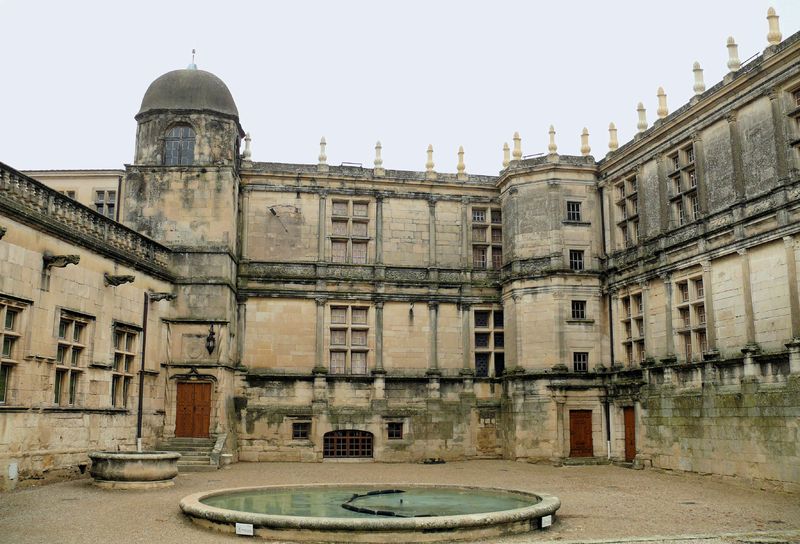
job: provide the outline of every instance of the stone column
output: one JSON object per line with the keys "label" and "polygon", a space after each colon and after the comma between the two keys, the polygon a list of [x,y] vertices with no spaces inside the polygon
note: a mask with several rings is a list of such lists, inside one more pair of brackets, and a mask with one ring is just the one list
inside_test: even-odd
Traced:
{"label": "stone column", "polygon": [[745,331],[746,345],[751,346],[755,344],[755,330],[750,271],[749,257],[746,249],[743,248],[736,251],[740,256],[740,260],[742,280],[742,293],[745,309]]}
{"label": "stone column", "polygon": [[552,294],[555,309],[553,317],[555,322],[554,325],[556,333],[557,357],[556,366],[565,366],[569,369],[567,362],[565,330],[566,326],[565,319],[565,304],[563,292],[557,291]]}
{"label": "stone column", "polygon": [[319,210],[318,214],[319,218],[318,231],[318,262],[325,262],[326,232],[326,225],[327,221],[326,216],[326,209],[327,193],[322,191],[319,195]]}
{"label": "stone column", "polygon": [[704,303],[706,318],[706,328],[707,350],[710,352],[716,352],[716,339],[715,318],[713,302],[713,283],[711,265],[711,261],[702,261],[703,276]]}
{"label": "stone column", "polygon": [[514,303],[514,330],[516,353],[516,367],[520,368],[524,368],[523,365],[524,358],[523,357],[522,329],[522,320],[520,300],[523,296],[517,293],[512,293],[512,299]]}
{"label": "stone column", "polygon": [[785,122],[786,118],[781,111],[780,95],[781,91],[777,88],[772,88],[768,90],[767,95],[770,101],[776,151],[776,173],[780,184],[782,185],[788,180],[789,174],[789,161],[787,155],[789,148],[786,138],[785,127]]}
{"label": "stone column", "polygon": [[565,427],[566,411],[566,396],[562,393],[556,393],[553,398],[556,408],[556,441],[553,448],[553,464],[560,465],[563,459],[568,453],[565,456],[564,451],[566,448],[566,431]]}
{"label": "stone column", "polygon": [[[668,357],[674,357],[675,355],[673,327],[673,319],[672,312],[673,304],[672,295],[673,297],[671,277],[668,273],[660,276],[664,284],[665,292],[665,319],[666,349]],[[666,371],[665,373],[665,381],[666,379]]]}
{"label": "stone column", "polygon": [[603,195],[606,201],[604,207],[606,211],[607,217],[605,224],[608,230],[608,235],[609,245],[607,253],[612,255],[617,249],[616,241],[617,235],[616,222],[617,220],[615,202],[615,189],[613,185],[607,184]]}
{"label": "stone column", "polygon": [[737,201],[742,201],[745,197],[745,185],[742,161],[742,151],[741,140],[737,125],[737,117],[735,111],[727,117],[729,128],[729,135],[731,146],[733,161],[733,185]]}
{"label": "stone column", "polygon": [[384,196],[380,194],[376,196],[376,240],[375,244],[376,250],[376,254],[375,261],[377,265],[383,265],[383,206]]}
{"label": "stone column", "polygon": [[617,367],[617,361],[622,359],[620,352],[623,350],[623,341],[625,340],[622,329],[618,325],[623,317],[620,312],[619,306],[619,294],[616,288],[609,289],[609,302],[611,306],[611,322],[609,326],[613,332],[614,344],[613,348],[614,356],[613,360],[609,361],[609,368],[612,370]]}
{"label": "stone column", "polygon": [[788,281],[791,324],[791,334],[793,338],[800,338],[800,300],[798,300],[798,287],[797,266],[795,250],[795,242],[793,236],[785,236],[783,239],[785,246],[787,269],[787,277]]}
{"label": "stone column", "polygon": [[463,302],[460,303],[462,336],[462,375],[466,372],[474,374],[471,363],[471,320],[471,307],[469,303]]}
{"label": "stone column", "polygon": [[429,373],[439,374],[438,361],[438,307],[439,303],[434,301],[428,302],[429,312]]}
{"label": "stone column", "polygon": [[644,204],[643,179],[642,175],[643,167],[642,163],[637,163],[635,169],[637,184],[637,203],[639,227],[639,232],[636,239],[637,244],[641,244],[641,239],[638,237],[640,232],[643,240],[647,235],[647,233],[651,219],[647,212],[647,208]]}

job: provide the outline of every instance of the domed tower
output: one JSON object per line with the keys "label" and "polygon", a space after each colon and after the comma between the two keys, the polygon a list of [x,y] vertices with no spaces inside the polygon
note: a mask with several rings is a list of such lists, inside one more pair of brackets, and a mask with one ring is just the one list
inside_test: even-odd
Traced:
{"label": "domed tower", "polygon": [[191,65],[188,69],[171,71],[154,80],[147,90],[135,118],[138,123],[134,163],[127,166],[121,192],[121,220],[127,226],[171,248],[173,287],[176,297],[170,306],[172,318],[162,362],[169,375],[167,398],[185,401],[184,393],[194,387],[204,389],[202,395],[186,405],[168,404],[166,436],[170,436],[173,422],[176,436],[207,437],[211,433],[224,431],[230,418],[226,408],[233,393],[232,369],[238,365],[236,299],[238,239],[237,226],[239,189],[238,152],[242,131],[235,102],[226,85],[216,76]]}

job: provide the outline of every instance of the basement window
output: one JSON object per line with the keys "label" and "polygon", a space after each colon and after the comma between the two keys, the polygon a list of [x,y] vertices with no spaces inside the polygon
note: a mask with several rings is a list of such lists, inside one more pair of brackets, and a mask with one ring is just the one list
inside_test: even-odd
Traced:
{"label": "basement window", "polygon": [[292,423],[292,440],[308,440],[310,435],[311,425],[311,421],[298,421]]}

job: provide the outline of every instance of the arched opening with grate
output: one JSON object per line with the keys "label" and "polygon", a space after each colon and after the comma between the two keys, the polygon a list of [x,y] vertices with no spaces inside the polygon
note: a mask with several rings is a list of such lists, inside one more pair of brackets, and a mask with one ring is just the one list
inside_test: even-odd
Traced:
{"label": "arched opening with grate", "polygon": [[374,438],[372,433],[365,431],[348,429],[328,432],[324,435],[323,446],[323,458],[369,458],[373,457],[373,446]]}

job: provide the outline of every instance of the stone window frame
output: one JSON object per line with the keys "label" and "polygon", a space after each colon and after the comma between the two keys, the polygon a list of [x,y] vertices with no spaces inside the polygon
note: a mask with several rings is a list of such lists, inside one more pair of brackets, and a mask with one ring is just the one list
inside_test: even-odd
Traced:
{"label": "stone window frame", "polygon": [[112,373],[110,393],[111,406],[117,408],[127,408],[130,390],[140,352],[139,347],[139,338],[141,329],[127,324],[114,323],[112,333],[113,344],[112,349]]}
{"label": "stone window frame", "polygon": [[22,358],[21,354],[24,325],[25,311],[28,305],[10,298],[0,296],[0,405],[8,404],[13,389],[14,369],[19,363]]}
{"label": "stone window frame", "polygon": [[794,170],[800,170],[800,84],[796,84],[787,88],[786,93],[788,105],[786,114],[790,122],[788,138],[787,138],[791,153],[793,157]]}
{"label": "stone window frame", "polygon": [[[163,166],[190,166],[194,164],[195,152],[195,148],[197,137],[197,132],[194,126],[184,120],[171,124],[164,133],[163,142]],[[175,129],[190,129],[191,135],[174,134]],[[173,152],[171,148],[173,143],[177,143],[177,153]],[[177,160],[173,159],[177,155]]]}
{"label": "stone window frame", "polygon": [[[54,361],[53,404],[57,406],[75,406],[81,404],[80,393],[81,377],[92,356],[92,346],[90,339],[94,337],[94,317],[89,315],[64,309],[60,309],[57,313],[57,317],[55,325],[55,335],[57,342],[56,355]],[[76,333],[76,324],[81,326]]]}
{"label": "stone window frame", "polygon": [[586,249],[570,248],[568,251],[568,263],[570,271],[582,271],[586,269]]}
{"label": "stone window frame", "polygon": [[311,419],[298,419],[292,422],[291,433],[292,431],[292,440],[310,440],[312,429],[312,423]]}
{"label": "stone window frame", "polygon": [[108,188],[98,187],[92,189],[94,211],[111,219],[116,219],[116,212],[118,205],[118,196],[116,188]]}
{"label": "stone window frame", "polygon": [[[505,368],[505,337],[503,308],[497,305],[472,307],[472,320],[473,356],[475,376],[484,378],[501,376]],[[479,345],[478,337],[487,339],[484,345]],[[478,314],[486,316],[486,320],[479,319]]]}
{"label": "stone window frame", "polygon": [[587,312],[588,308],[586,300],[571,300],[570,309],[571,320],[588,320],[588,314]]}
{"label": "stone window frame", "polygon": [[675,147],[666,154],[668,193],[670,205],[670,218],[671,227],[675,228],[690,224],[701,219],[703,214],[699,202],[699,186],[701,181],[698,176],[696,160],[696,154],[693,141],[689,140]]}
{"label": "stone window frame", "polygon": [[633,366],[637,363],[641,364],[646,358],[647,349],[645,337],[646,319],[644,312],[644,290],[630,290],[620,296],[621,310],[619,319],[623,327],[624,334],[621,341],[625,354],[627,366]]}
{"label": "stone window frame", "polygon": [[588,372],[589,352],[587,351],[573,351],[573,372],[578,373],[583,373]]}
{"label": "stone window frame", "polygon": [[[370,220],[371,207],[369,200],[360,198],[333,198],[331,202],[330,225],[331,229],[329,238],[331,246],[330,257],[330,262],[338,264],[351,264],[364,265],[370,263]],[[335,245],[344,245],[343,257],[339,258],[334,249]],[[339,213],[336,207],[341,208],[342,203],[344,207],[344,213]],[[364,207],[365,214],[356,212]],[[363,229],[363,234],[359,232]]]}
{"label": "stone window frame", "polygon": [[565,203],[566,207],[566,217],[565,221],[571,223],[579,223],[583,222],[583,203],[581,200],[571,199],[567,199]]}
{"label": "stone window frame", "polygon": [[478,270],[498,270],[502,268],[503,262],[502,237],[502,211],[497,205],[483,204],[473,204],[470,210],[470,243],[472,250],[472,268]]}
{"label": "stone window frame", "polygon": [[404,421],[389,421],[386,423],[387,437],[388,440],[400,440],[404,439],[404,435],[405,427]]}
{"label": "stone window frame", "polygon": [[[356,303],[334,303],[329,304],[329,334],[328,338],[329,372],[333,375],[366,375],[369,371],[370,333],[370,314],[368,305]],[[355,357],[363,359],[363,367],[357,368],[355,372],[353,366]],[[340,312],[344,309],[344,319],[334,319],[334,312]],[[355,312],[360,312],[364,312],[363,320],[355,320]],[[363,344],[353,342],[356,335],[363,340]],[[340,337],[344,341],[334,343],[334,337]],[[338,363],[341,357],[341,365]]]}
{"label": "stone window frame", "polygon": [[705,304],[705,288],[703,281],[702,269],[698,271],[691,272],[680,278],[675,280],[675,287],[678,294],[675,298],[674,330],[678,337],[679,341],[678,345],[682,351],[681,354],[686,362],[696,361],[701,358],[708,349],[707,324],[707,318]]}
{"label": "stone window frame", "polygon": [[612,183],[614,199],[613,211],[616,225],[619,233],[617,249],[622,249],[634,246],[640,242],[641,236],[639,209],[639,180],[636,172],[629,172]]}

